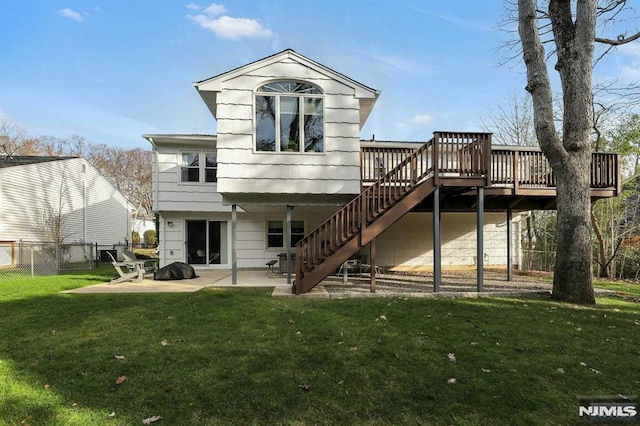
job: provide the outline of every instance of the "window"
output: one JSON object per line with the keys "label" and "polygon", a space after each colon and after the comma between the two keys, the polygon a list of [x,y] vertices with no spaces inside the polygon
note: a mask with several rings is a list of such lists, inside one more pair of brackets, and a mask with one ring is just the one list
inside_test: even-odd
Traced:
{"label": "window", "polygon": [[[285,237],[284,230],[286,222],[279,220],[269,220],[267,224],[267,244],[268,248],[285,248],[284,241]],[[304,221],[291,220],[291,243],[292,247],[303,238],[305,234],[304,225]]]}
{"label": "window", "polygon": [[205,182],[217,182],[217,157],[215,153],[205,153]]}
{"label": "window", "polygon": [[293,81],[278,81],[266,84],[258,88],[255,99],[256,139],[256,150],[266,152],[324,152],[324,138],[323,99],[321,89],[311,84]]}
{"label": "window", "polygon": [[[199,151],[201,152],[183,152],[181,155],[182,159],[181,164],[181,182],[217,182],[217,160],[216,153],[206,152]],[[200,161],[203,157],[204,161]]]}

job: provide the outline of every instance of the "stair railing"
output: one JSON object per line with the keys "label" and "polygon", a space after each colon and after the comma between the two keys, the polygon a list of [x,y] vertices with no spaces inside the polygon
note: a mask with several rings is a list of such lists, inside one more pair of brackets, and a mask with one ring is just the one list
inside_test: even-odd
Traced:
{"label": "stair railing", "polygon": [[351,239],[362,232],[367,225],[371,223],[427,177],[433,169],[431,161],[434,141],[432,139],[416,149],[395,167],[372,184],[368,186],[357,196],[300,241],[296,246],[296,279],[300,279],[305,273],[312,270],[325,259]]}

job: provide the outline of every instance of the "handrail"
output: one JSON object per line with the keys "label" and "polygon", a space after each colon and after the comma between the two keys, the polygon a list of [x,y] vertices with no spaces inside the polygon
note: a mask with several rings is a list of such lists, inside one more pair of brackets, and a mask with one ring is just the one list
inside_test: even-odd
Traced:
{"label": "handrail", "polygon": [[489,173],[490,161],[491,133],[440,132],[435,132],[434,137],[437,146],[435,162],[435,175],[436,179],[450,175],[455,175],[455,177],[487,177]]}
{"label": "handrail", "polygon": [[489,175],[490,163],[489,158],[491,135],[486,133],[462,133],[436,132],[432,139],[409,153],[395,166],[368,186],[364,187],[361,193],[298,242],[296,246],[296,280],[301,279],[305,273],[311,271],[350,240],[355,237],[426,179],[431,176],[435,179],[439,173],[443,178],[448,173],[454,173],[460,178],[485,178]]}
{"label": "handrail", "polygon": [[432,170],[427,160],[431,157],[429,153],[433,144],[433,139],[415,150],[391,170],[365,189],[356,197],[340,209],[331,217],[299,241],[296,246],[296,268],[297,278],[301,276],[301,272],[308,272],[334,251],[356,235],[384,211],[391,206],[426,177]]}
{"label": "handrail", "polygon": [[386,174],[388,170],[392,169],[414,151],[416,148],[403,146],[405,147],[361,147],[361,182],[368,183],[374,182]]}
{"label": "handrail", "polygon": [[[516,149],[508,147],[493,147],[491,154],[492,171],[491,180],[492,185],[513,185],[518,188],[551,188],[556,187],[556,177],[548,161],[540,149]],[[592,153],[590,169],[590,185],[591,189],[611,188],[618,189],[619,182],[618,169],[619,154],[611,153]]]}
{"label": "handrail", "polygon": [[[556,187],[555,176],[547,160],[540,149],[532,147],[527,148],[512,146],[493,146],[490,152],[490,185],[505,185],[526,188]],[[381,169],[391,169],[407,155],[405,147],[369,147],[362,147],[362,183],[366,185],[378,179],[381,172],[374,166],[382,165]],[[590,173],[590,183],[592,189],[619,188],[619,153],[592,153]],[[458,167],[458,162],[470,164],[469,159],[455,157],[453,151],[457,152],[452,145],[447,144],[446,139],[445,142],[439,141],[435,155],[438,159],[433,161],[439,166],[434,172],[440,179],[447,177],[457,177],[465,170],[464,166]],[[483,171],[479,169],[475,171],[481,176]],[[471,163],[479,160],[479,155]],[[518,176],[517,183],[513,176]]]}

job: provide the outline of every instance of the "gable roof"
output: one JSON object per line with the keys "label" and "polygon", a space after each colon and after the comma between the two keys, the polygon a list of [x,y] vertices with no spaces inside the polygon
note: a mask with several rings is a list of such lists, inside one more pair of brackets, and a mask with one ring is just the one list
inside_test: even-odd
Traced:
{"label": "gable roof", "polygon": [[308,58],[298,53],[291,49],[287,49],[280,52],[201,81],[195,82],[194,85],[209,109],[216,118],[217,114],[217,95],[222,89],[223,83],[228,80],[239,76],[260,68],[282,61],[284,59],[290,59],[332,79],[354,89],[355,96],[360,102],[360,126],[363,126],[381,92],[354,80],[347,76]]}
{"label": "gable roof", "polygon": [[75,158],[80,158],[78,157],[72,157],[68,156],[64,157],[60,156],[6,156],[4,157],[0,157],[0,168],[4,168],[16,166],[26,165],[40,163],[63,160]]}

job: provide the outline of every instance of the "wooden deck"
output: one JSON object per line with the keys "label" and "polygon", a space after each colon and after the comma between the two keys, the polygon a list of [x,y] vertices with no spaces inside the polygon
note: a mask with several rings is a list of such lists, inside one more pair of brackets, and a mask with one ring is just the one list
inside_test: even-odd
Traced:
{"label": "wooden deck", "polygon": [[[482,215],[484,211],[506,211],[509,219],[512,212],[536,209],[555,209],[556,183],[554,174],[548,162],[540,150],[491,145],[491,133],[435,132],[432,140],[415,148],[370,146],[361,148],[361,193],[303,238],[296,246],[296,255],[294,293],[301,294],[310,290],[360,249],[370,244],[371,258],[375,260],[375,238],[409,211],[434,211],[434,282],[434,286],[438,292],[440,277],[440,211],[477,211],[478,223],[483,223]],[[621,190],[618,154],[593,153],[591,168],[591,194],[593,199],[617,196]],[[478,291],[482,291],[483,279],[482,264],[477,267]],[[482,258],[482,233],[481,226],[478,230],[478,258]]]}
{"label": "wooden deck", "polygon": [[[430,157],[424,157],[422,167],[430,168],[435,179],[442,187],[440,208],[444,211],[476,211],[477,186],[484,186],[485,211],[524,211],[536,209],[543,210],[556,209],[556,185],[555,176],[547,160],[540,149],[510,146],[497,146],[493,145],[481,147],[469,143],[469,134],[440,132],[444,137],[434,137],[435,144]],[[369,186],[390,170],[396,166],[414,150],[407,147],[380,147],[366,146],[361,149],[361,179],[363,187]],[[591,194],[594,201],[601,198],[615,197],[620,193],[619,154],[609,153],[593,153],[591,169]],[[477,180],[470,179],[470,171],[474,162],[483,162],[486,175],[479,175]],[[432,199],[425,199],[414,211],[432,211]]]}

